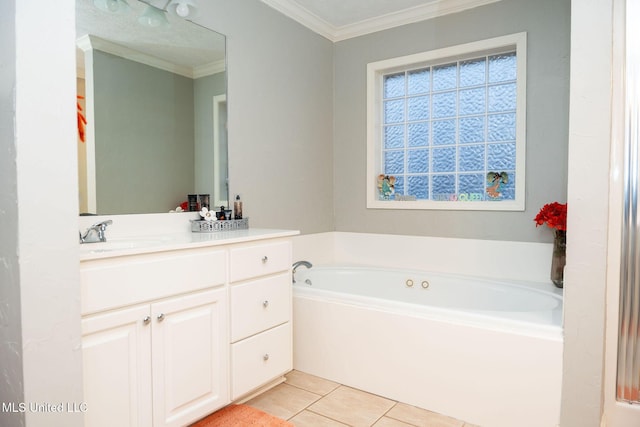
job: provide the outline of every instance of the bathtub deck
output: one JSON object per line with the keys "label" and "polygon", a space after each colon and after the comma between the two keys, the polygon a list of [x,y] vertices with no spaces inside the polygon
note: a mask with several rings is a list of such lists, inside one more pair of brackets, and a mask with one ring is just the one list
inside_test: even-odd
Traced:
{"label": "bathtub deck", "polygon": [[478,427],[469,423],[442,415],[341,385],[335,382],[294,370],[286,375],[287,381],[245,403],[291,422],[297,427],[333,426],[337,427],[352,426],[373,426],[377,427],[394,426],[429,426],[434,425],[450,427]]}

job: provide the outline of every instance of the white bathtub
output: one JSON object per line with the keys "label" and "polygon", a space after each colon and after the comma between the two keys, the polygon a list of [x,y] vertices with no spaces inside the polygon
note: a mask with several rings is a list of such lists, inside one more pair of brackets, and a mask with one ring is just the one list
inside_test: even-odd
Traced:
{"label": "white bathtub", "polygon": [[562,296],[551,283],[510,282],[426,272],[339,266],[315,266],[309,270],[300,267],[295,275],[294,296],[294,368],[306,372],[485,427],[555,427],[559,420],[562,364]]}

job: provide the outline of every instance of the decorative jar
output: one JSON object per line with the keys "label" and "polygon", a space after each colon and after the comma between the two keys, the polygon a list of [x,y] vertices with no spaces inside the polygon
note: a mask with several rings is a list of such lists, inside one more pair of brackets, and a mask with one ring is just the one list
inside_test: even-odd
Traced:
{"label": "decorative jar", "polygon": [[563,288],[563,279],[564,269],[566,262],[566,230],[555,230],[555,234],[554,238],[551,268],[550,278],[555,285],[560,288]]}

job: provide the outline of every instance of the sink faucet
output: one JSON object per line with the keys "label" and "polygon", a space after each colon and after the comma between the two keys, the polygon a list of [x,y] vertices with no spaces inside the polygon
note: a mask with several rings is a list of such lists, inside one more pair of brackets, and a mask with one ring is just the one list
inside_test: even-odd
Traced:
{"label": "sink faucet", "polygon": [[88,243],[105,242],[107,241],[105,233],[107,226],[112,224],[114,222],[111,220],[107,220],[94,224],[87,229],[84,234],[79,232],[80,243]]}
{"label": "sink faucet", "polygon": [[292,268],[293,266],[292,273],[292,279],[293,283],[296,283],[295,277],[295,273],[297,269],[299,266],[303,266],[307,268],[311,268],[312,266],[312,264],[310,262],[301,260],[303,261],[297,261],[293,263]]}

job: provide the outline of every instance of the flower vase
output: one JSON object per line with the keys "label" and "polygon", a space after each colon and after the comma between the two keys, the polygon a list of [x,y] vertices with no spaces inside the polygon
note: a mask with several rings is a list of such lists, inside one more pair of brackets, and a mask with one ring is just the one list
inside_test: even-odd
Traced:
{"label": "flower vase", "polygon": [[554,239],[550,278],[557,288],[563,288],[563,275],[566,262],[566,231],[562,230],[556,230]]}

